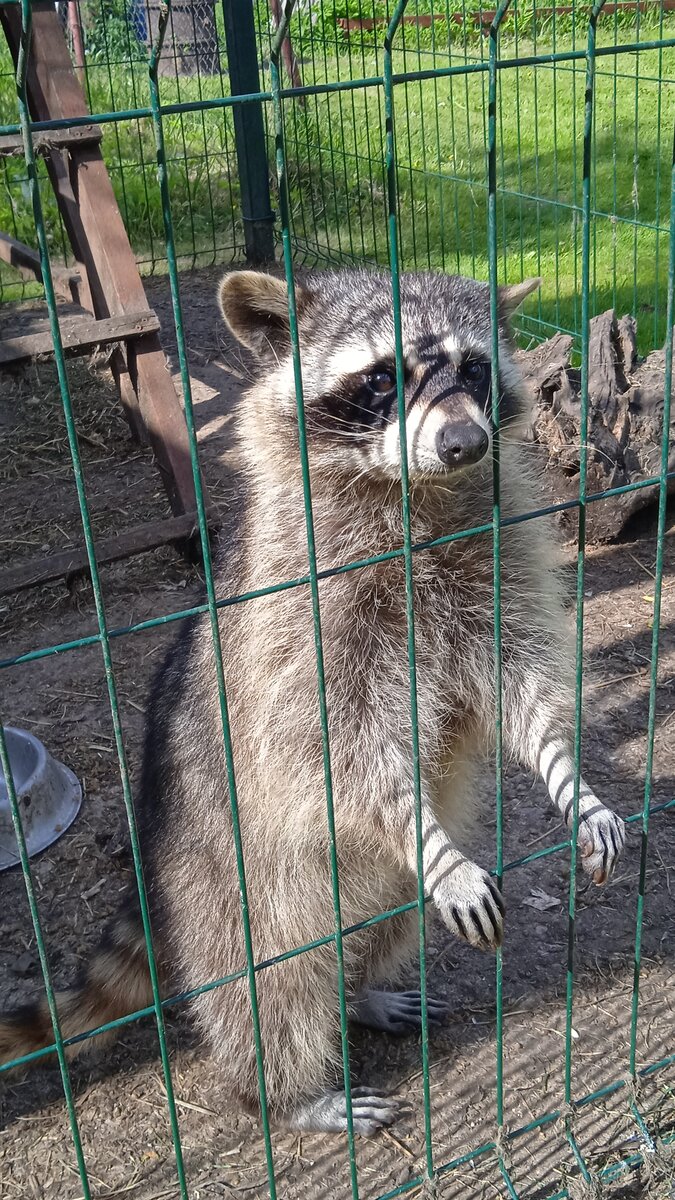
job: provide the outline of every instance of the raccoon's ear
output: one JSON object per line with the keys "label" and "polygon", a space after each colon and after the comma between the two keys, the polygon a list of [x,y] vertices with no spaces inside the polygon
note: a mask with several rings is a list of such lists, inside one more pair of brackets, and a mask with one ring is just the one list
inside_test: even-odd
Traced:
{"label": "raccoon's ear", "polygon": [[[286,349],[290,344],[287,288],[285,282],[267,274],[251,271],[238,271],[227,274],[220,285],[219,300],[222,314],[227,325],[239,342],[260,357]],[[308,306],[310,292],[296,285],[296,307],[299,314]]]}
{"label": "raccoon's ear", "polygon": [[500,309],[504,317],[508,318],[512,317],[528,295],[540,288],[542,282],[541,278],[533,278],[516,284],[508,285],[502,285],[498,288],[498,292]]}

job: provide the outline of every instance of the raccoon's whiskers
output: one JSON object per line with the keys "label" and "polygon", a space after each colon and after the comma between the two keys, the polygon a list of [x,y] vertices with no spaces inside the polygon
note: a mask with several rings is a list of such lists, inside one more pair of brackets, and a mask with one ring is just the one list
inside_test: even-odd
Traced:
{"label": "raccoon's whiskers", "polygon": [[[605,459],[609,465],[614,465],[615,461],[610,455],[595,444],[589,443],[570,442],[565,446],[566,451],[570,451],[580,453],[582,446],[588,451],[592,452]],[[546,453],[546,449],[541,443],[518,439],[511,439],[510,437],[509,442],[511,446],[518,446],[520,450],[536,451],[540,454]]]}
{"label": "raccoon's whiskers", "polygon": [[331,496],[332,500],[339,500],[358,483],[361,479],[370,474],[372,468],[368,461],[365,466],[354,475],[349,476],[345,485]]}

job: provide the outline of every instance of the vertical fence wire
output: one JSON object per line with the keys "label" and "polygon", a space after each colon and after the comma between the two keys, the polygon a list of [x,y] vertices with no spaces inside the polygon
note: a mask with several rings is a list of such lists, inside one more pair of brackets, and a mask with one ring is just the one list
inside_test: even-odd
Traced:
{"label": "vertical fence wire", "polygon": [[160,11],[157,34],[149,64],[150,93],[157,152],[158,177],[161,195],[173,314],[176,333],[185,412],[196,500],[198,522],[207,593],[207,602],[214,656],[214,664],[224,748],[237,868],[246,959],[247,978],[251,1007],[257,1073],[270,1200],[276,1200],[276,1186],[264,1071],[264,1057],[258,1009],[254,954],[248,909],[248,900],[226,687],[206,511],[198,454],[190,375],[185,340],[178,277],[177,261],[158,81],[158,66],[170,13],[171,0],[166,1]]}
{"label": "vertical fence wire", "polygon": [[664,398],[659,491],[659,500],[654,581],[654,599],[650,673],[650,682],[644,796],[641,824],[641,850],[636,919],[633,985],[632,989],[629,1058],[629,1068],[632,1079],[636,1083],[636,1048],[638,1024],[642,937],[645,897],[655,732],[658,676],[659,643],[663,579],[666,513],[670,443],[670,422],[673,379],[673,358],[675,309],[675,132],[671,168],[670,229],[665,356]]}
{"label": "vertical fence wire", "polygon": [[[23,829],[21,816],[3,727],[0,720],[0,763],[3,771],[27,898],[34,931],[49,1013],[54,1035],[68,1120],[71,1132],[84,1200],[90,1200],[91,1194],[72,1088],[67,1062],[50,968]],[[30,162],[28,157],[29,179],[32,185]]]}
{"label": "vertical fence wire", "polygon": [[[611,212],[615,219],[618,214],[617,202],[618,196],[617,192],[618,180],[618,110],[617,106],[618,94],[618,60],[615,55],[612,65],[613,76],[612,151],[612,205]],[[616,226],[614,226],[612,242],[612,307],[617,308],[617,265],[618,255],[616,231]],[[614,12],[614,37],[616,42],[618,31],[618,10]]]}
{"label": "vertical fence wire", "polygon": [[566,986],[564,1096],[566,1135],[584,1178],[588,1184],[590,1177],[577,1147],[572,1128],[572,1065],[577,851],[579,824],[579,797],[581,777],[584,623],[584,599],[587,471],[588,457],[587,439],[589,419],[590,264],[591,242],[591,193],[594,161],[593,150],[595,59],[597,20],[606,0],[596,0],[589,19],[587,38],[584,105],[582,201],[582,267],[581,276],[582,336],[581,359],[579,485],[578,531],[576,573],[576,674],[573,803],[570,849]]}
{"label": "vertical fence wire", "polygon": [[347,1118],[347,1127],[350,1183],[353,1200],[358,1200],[359,1194],[353,1123],[351,1077],[349,1058],[348,1019],[344,969],[344,955],[335,818],[321,623],[321,618],[311,484],[304,407],[302,373],[294,276],[283,111],[279,58],[283,41],[296,0],[286,0],[282,16],[273,44],[270,63],[275,129],[275,145],[284,267],[288,294],[288,305],[302,479],[304,509],[316,662],[324,780],[330,849],[330,867],[335,926],[335,943],[338,977],[338,994]]}
{"label": "vertical fence wire", "polygon": [[[554,321],[555,325],[560,325],[560,271],[559,267],[560,253],[560,212],[559,159],[558,111],[558,67],[555,62],[552,67],[553,147],[553,176],[552,180],[554,201],[555,245],[555,272],[554,276],[555,304]],[[555,8],[552,23],[552,51],[556,53],[557,43],[557,29]],[[540,296],[538,310],[538,314],[540,321],[542,317],[542,302]]]}
{"label": "vertical fence wire", "polygon": [[434,1170],[432,1136],[429,1071],[430,1067],[427,996],[425,905],[422,822],[422,798],[415,640],[414,591],[406,422],[405,373],[401,317],[400,257],[398,218],[397,172],[393,70],[393,42],[407,5],[407,0],[398,0],[385,36],[383,61],[386,141],[387,214],[395,341],[396,379],[401,466],[401,493],[406,604],[407,643],[415,820],[419,942],[420,948],[421,1042],[426,1173],[429,1179],[433,1178]]}
{"label": "vertical fence wire", "polygon": [[[634,57],[635,80],[634,89],[634,114],[632,162],[633,172],[632,202],[633,208],[633,288],[632,311],[636,312],[638,303],[637,297],[638,261],[638,228],[640,207],[639,196],[639,182],[638,178],[640,145],[639,124],[640,74],[640,54],[638,50]],[[636,10],[636,40],[639,44],[640,38],[641,7],[639,4]]]}
{"label": "vertical fence wire", "polygon": [[[72,1088],[66,1057],[55,994],[23,828],[21,815],[3,727],[0,720],[0,763],[3,771],[27,898],[34,931],[49,1013],[53,1030],[66,1108],[84,1200],[89,1200],[91,1194]],[[32,13],[29,0],[22,0],[22,28],[15,78],[18,108],[31,203],[38,239],[45,292],[49,303],[50,328],[56,344],[59,334],[55,311],[55,300],[47,251],[46,231],[42,213],[36,162],[33,146],[26,85],[32,32]]]}
{"label": "vertical fence wire", "polygon": [[[578,74],[575,63],[572,67],[572,118],[571,139],[572,161],[572,193],[573,203],[571,215],[572,227],[574,284],[573,295],[573,327],[575,331],[579,329],[579,285],[578,262],[579,258],[578,249],[579,213],[581,209],[579,194],[579,179],[576,125],[578,108],[578,90],[577,86]],[[572,25],[571,39],[573,51],[577,50],[577,37],[578,17],[576,4],[571,15]]]}
{"label": "vertical fence wire", "polygon": [[[501,581],[500,437],[499,331],[497,216],[497,65],[500,27],[509,9],[511,0],[501,0],[490,27],[489,36],[488,111],[488,248],[491,330],[491,415],[494,432],[492,449],[493,469],[492,485],[493,489],[492,525],[493,539],[493,609],[495,718],[494,725],[495,751],[496,821],[496,871],[498,888],[502,888],[503,858],[503,725],[502,700]],[[497,1144],[501,1146],[504,1121],[503,1044],[503,950],[499,946],[496,953],[495,996],[496,1006],[496,1114],[498,1131]],[[501,1171],[505,1175],[505,1166],[500,1148],[498,1158]]]}
{"label": "vertical fence wire", "polygon": [[[151,931],[133,803],[105,612],[91,523],[58,318],[47,240],[37,177],[27,96],[27,76],[32,28],[31,0],[21,0],[22,27],[21,44],[17,65],[17,92],[25,155],[31,187],[33,211],[40,256],[40,264],[69,446],[91,579],[115,743],[131,842],[133,860],[146,945],[153,1000],[180,1193],[187,1200],[182,1154],[160,995],[158,973],[153,949]],[[84,1170],[79,1136],[73,1123],[74,1109],[65,1063],[58,1018],[54,1027],[69,1116],[74,1135],[79,1167]],[[50,983],[46,988],[50,1010],[56,1011]],[[85,1195],[89,1195],[85,1170],[83,1181]],[[3,742],[3,768],[5,767],[6,749]],[[29,902],[33,908],[34,900],[29,889]],[[39,957],[46,962],[43,947]]]}
{"label": "vertical fence wire", "polygon": [[[662,89],[659,85],[657,93],[657,101],[656,120],[657,134],[655,151],[656,163],[654,223],[655,227],[654,268],[654,316],[653,335],[654,345],[657,343],[659,327],[659,283],[660,252],[661,230],[660,226],[661,210],[661,149],[662,127]],[[663,71],[663,47],[658,51],[658,61],[657,76],[661,78]],[[659,38],[663,38],[664,8],[662,3],[660,9]],[[666,320],[666,341],[672,324]],[[672,247],[672,234],[670,243]]]}

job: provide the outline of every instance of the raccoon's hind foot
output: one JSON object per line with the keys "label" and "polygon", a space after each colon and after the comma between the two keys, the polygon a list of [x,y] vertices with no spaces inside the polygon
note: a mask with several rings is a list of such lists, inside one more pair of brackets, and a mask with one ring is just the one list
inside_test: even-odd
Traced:
{"label": "raccoon's hind foot", "polygon": [[[287,1128],[300,1131],[330,1133],[342,1133],[348,1130],[346,1095],[344,1091],[326,1093],[299,1106],[284,1122]],[[366,1087],[356,1087],[351,1089],[353,1133],[367,1137],[372,1136],[380,1129],[393,1123],[399,1114],[399,1103]]]}
{"label": "raccoon's hind foot", "polygon": [[[597,801],[595,806],[589,807],[580,815],[577,840],[584,870],[591,878],[594,884],[601,886],[608,882],[622,853],[625,841],[625,826],[623,820],[610,810]],[[572,823],[571,813],[567,821],[570,827]]]}
{"label": "raccoon's hind foot", "polygon": [[[349,1016],[356,1022],[366,1027],[398,1036],[408,1034],[420,1028],[422,1023],[422,997],[419,991],[390,992],[374,989],[365,989],[349,1004]],[[449,1010],[445,1003],[427,994],[427,1015],[429,1025],[440,1025],[447,1018]]]}

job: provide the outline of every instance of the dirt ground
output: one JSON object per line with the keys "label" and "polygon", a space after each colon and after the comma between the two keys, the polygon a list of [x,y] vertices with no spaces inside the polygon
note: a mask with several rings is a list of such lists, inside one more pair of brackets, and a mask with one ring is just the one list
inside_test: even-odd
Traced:
{"label": "dirt ground", "polygon": [[[54,978],[62,986],[88,957],[131,874],[125,817],[100,650],[94,646],[0,670],[0,712],[5,722],[32,730],[78,774],[86,792],[81,814],[61,840],[32,863]],[[643,801],[656,519],[651,511],[616,545],[589,552],[586,579],[586,702],[585,773],[600,795],[626,817],[639,811]],[[559,1106],[563,1095],[568,858],[561,852],[506,873],[504,888],[508,917],[504,955],[505,1107],[509,1130]],[[116,1045],[70,1068],[92,1195],[154,1200],[179,1196],[154,1025],[150,1018],[124,1030]],[[450,1005],[450,1019],[432,1038],[431,1102],[434,1161],[442,1164],[488,1141],[495,1131],[495,961],[459,945],[433,920],[428,985]],[[0,464],[3,503],[0,568],[80,541],[77,507],[53,366],[40,363],[1,381]],[[574,1014],[574,1094],[578,1097],[626,1076],[640,849],[639,824],[633,823],[618,875],[606,890],[588,889],[580,876]],[[196,1042],[185,1016],[172,1009],[167,1021],[189,1196],[252,1200],[269,1195],[260,1125],[230,1107],[219,1086],[218,1071]],[[79,361],[72,366],[73,392],[95,532],[101,535],[167,512],[159,480],[147,451],[131,443],[103,365]],[[0,1076],[0,1196],[72,1200],[82,1195],[56,1065],[37,1065],[23,1076]],[[207,271],[182,279],[186,326],[204,471],[213,500],[225,511],[232,496],[228,421],[246,374],[227,340],[214,303],[216,275]],[[406,1183],[425,1168],[419,1039],[400,1040],[353,1031],[352,1075],[410,1101],[410,1112],[386,1133],[356,1145],[360,1196],[368,1200]],[[643,934],[638,1063],[645,1066],[675,1052],[675,809],[651,819]],[[575,1196],[673,1198],[675,1159],[661,1143],[641,1168],[607,1181],[602,1191],[582,1190],[560,1120],[507,1144],[504,1155],[519,1196],[542,1200],[570,1183]],[[101,570],[110,628],[186,608],[201,596],[201,573],[168,547]],[[0,598],[2,659],[95,632],[91,586],[80,578]],[[276,1133],[274,1151],[279,1200],[350,1196],[346,1139]],[[40,992],[39,964],[20,870],[0,873],[0,1010]],[[172,625],[114,639],[112,644],[124,735],[134,783],[138,780],[145,704],[151,676],[174,632]],[[675,781],[675,517],[668,518],[653,792],[654,805],[673,798]],[[579,1146],[593,1171],[630,1156],[641,1148],[627,1088],[578,1111],[574,1127]],[[542,785],[514,770],[506,781],[506,861],[562,840],[563,829],[546,804]],[[511,1194],[489,1153],[444,1175],[431,1195],[470,1200]],[[675,1130],[674,1064],[646,1078],[638,1103],[653,1134]],[[161,315],[172,370],[177,371],[166,280],[148,286],[150,303]],[[485,864],[493,863],[494,831],[488,824],[476,853]]]}

